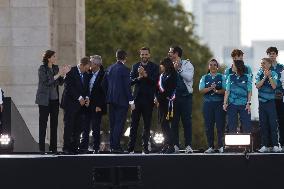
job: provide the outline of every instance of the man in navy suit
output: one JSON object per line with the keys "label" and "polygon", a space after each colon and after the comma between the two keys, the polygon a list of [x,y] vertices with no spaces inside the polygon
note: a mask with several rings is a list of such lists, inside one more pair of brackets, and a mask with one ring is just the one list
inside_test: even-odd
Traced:
{"label": "man in navy suit", "polygon": [[109,111],[110,133],[110,145],[112,153],[122,153],[123,151],[120,145],[120,141],[124,127],[127,115],[129,104],[133,111],[135,107],[131,91],[130,70],[125,66],[127,54],[124,50],[116,50],[116,56],[117,62],[111,65],[108,69],[106,73],[105,83],[107,90],[107,102],[109,105]]}
{"label": "man in navy suit", "polygon": [[133,154],[137,136],[137,131],[141,115],[142,115],[144,123],[144,127],[142,139],[143,139],[143,153],[147,154],[149,153],[148,144],[149,139],[150,135],[150,130],[152,118],[152,114],[156,89],[156,86],[158,82],[159,72],[159,67],[155,64],[153,62],[149,61],[150,57],[150,49],[147,47],[142,47],[140,50],[140,55],[141,61],[133,65],[130,75],[131,81],[131,85],[135,86],[133,95],[135,104],[135,110],[132,111],[131,118],[130,140],[128,146],[128,151]]}
{"label": "man in navy suit", "polygon": [[80,152],[84,153],[88,152],[89,142],[89,138],[90,128],[92,129],[93,143],[94,154],[99,152],[100,142],[100,131],[101,125],[102,115],[106,114],[106,99],[104,91],[102,87],[102,83],[104,76],[105,71],[102,64],[102,60],[101,56],[97,55],[95,55],[90,57],[91,65],[91,72],[89,75],[89,92],[90,104],[88,108],[86,120],[86,123],[83,130],[82,137],[80,144]]}
{"label": "man in navy suit", "polygon": [[64,90],[62,96],[61,106],[64,110],[64,137],[63,135],[64,140],[63,151],[64,153],[69,154],[77,153],[78,151],[79,142],[80,138],[80,134],[82,130],[81,125],[82,120],[85,115],[85,110],[86,106],[89,106],[88,87],[88,76],[86,72],[90,69],[90,61],[89,57],[85,57],[81,59],[79,64],[71,68],[71,69],[67,74],[65,80],[64,86]]}

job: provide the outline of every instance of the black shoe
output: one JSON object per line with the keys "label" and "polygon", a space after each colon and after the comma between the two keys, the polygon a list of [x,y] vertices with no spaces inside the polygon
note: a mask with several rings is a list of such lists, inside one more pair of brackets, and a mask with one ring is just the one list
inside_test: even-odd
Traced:
{"label": "black shoe", "polygon": [[172,154],[176,151],[175,150],[173,146],[169,146],[165,153],[168,154]]}
{"label": "black shoe", "polygon": [[111,149],[111,153],[116,154],[123,154],[125,152],[121,149]]}
{"label": "black shoe", "polygon": [[87,149],[80,149],[78,150],[79,154],[90,154],[90,151]]}
{"label": "black shoe", "polygon": [[151,152],[147,149],[144,149],[142,152],[142,154],[149,154]]}
{"label": "black shoe", "polygon": [[74,155],[74,153],[68,150],[63,150],[61,154],[64,155]]}
{"label": "black shoe", "polygon": [[57,154],[58,153],[57,150],[51,150],[50,149],[49,154]]}
{"label": "black shoe", "polygon": [[95,150],[94,149],[93,154],[99,154],[101,152],[99,150]]}
{"label": "black shoe", "polygon": [[161,154],[165,154],[167,152],[168,148],[168,146],[166,145],[164,146],[163,146],[162,150],[160,152]]}
{"label": "black shoe", "polygon": [[134,148],[128,148],[127,150],[129,154],[134,154]]}

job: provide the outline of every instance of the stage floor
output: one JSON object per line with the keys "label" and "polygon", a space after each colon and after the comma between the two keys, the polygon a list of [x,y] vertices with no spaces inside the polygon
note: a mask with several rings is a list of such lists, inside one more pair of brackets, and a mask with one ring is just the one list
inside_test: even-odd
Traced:
{"label": "stage floor", "polygon": [[191,154],[104,154],[68,155],[56,155],[22,154],[0,155],[0,182],[1,189],[8,188],[23,188],[28,189],[35,188],[39,189],[43,188],[54,189],[89,189],[93,188],[97,189],[112,188],[162,189],[215,188],[283,188],[284,153],[267,153],[263,154],[259,153],[232,153],[214,154],[195,153]]}

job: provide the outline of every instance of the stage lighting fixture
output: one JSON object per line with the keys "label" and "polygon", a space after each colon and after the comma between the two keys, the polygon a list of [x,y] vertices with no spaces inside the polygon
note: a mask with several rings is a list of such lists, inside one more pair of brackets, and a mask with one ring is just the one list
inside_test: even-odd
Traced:
{"label": "stage lighting fixture", "polygon": [[3,152],[12,152],[13,150],[13,139],[7,134],[1,134],[0,137],[0,151]]}
{"label": "stage lighting fixture", "polygon": [[225,152],[242,152],[246,151],[246,152],[252,149],[252,145],[251,134],[249,133],[225,133]]}
{"label": "stage lighting fixture", "polygon": [[163,143],[165,139],[162,133],[155,133],[154,137],[153,138],[155,143],[158,144],[162,144]]}

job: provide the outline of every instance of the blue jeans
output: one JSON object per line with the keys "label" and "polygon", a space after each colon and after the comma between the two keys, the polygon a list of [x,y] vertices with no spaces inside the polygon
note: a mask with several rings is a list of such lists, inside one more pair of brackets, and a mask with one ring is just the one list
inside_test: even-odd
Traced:
{"label": "blue jeans", "polygon": [[251,131],[251,115],[246,109],[245,111],[246,106],[244,105],[239,105],[229,104],[227,111],[228,121],[228,125],[229,133],[235,133],[237,132],[238,120],[238,115],[240,116],[240,120],[242,127],[242,132],[245,133],[250,133]]}
{"label": "blue jeans", "polygon": [[204,102],[203,105],[203,111],[205,126],[206,133],[208,145],[210,147],[214,147],[214,128],[216,122],[217,133],[218,141],[218,147],[222,147],[223,145],[223,139],[225,123],[225,112],[222,107],[223,103],[222,101],[218,102]]}
{"label": "blue jeans", "polygon": [[177,96],[174,102],[174,114],[172,123],[173,137],[173,144],[179,146],[179,125],[180,117],[182,122],[184,130],[185,146],[191,146],[192,140],[192,94],[191,94],[187,96]]}
{"label": "blue jeans", "polygon": [[278,137],[279,139],[278,133],[278,129],[277,114],[276,110],[275,101],[273,100],[269,100],[271,101],[263,102],[259,101],[259,122],[261,129],[261,136],[262,134],[261,141],[263,146],[268,146],[269,144],[269,132],[271,135],[271,141],[273,146],[278,146]]}

